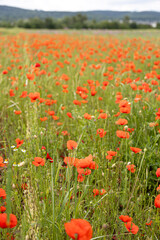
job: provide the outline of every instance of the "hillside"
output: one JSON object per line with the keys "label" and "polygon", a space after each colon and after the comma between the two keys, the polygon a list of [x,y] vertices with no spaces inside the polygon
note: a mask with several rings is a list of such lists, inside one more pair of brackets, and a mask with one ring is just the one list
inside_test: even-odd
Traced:
{"label": "hillside", "polygon": [[107,20],[118,20],[123,19],[126,15],[130,17],[131,20],[136,21],[156,22],[160,22],[160,12],[149,11],[137,12],[132,12],[124,11],[126,12],[114,11],[106,11],[108,10],[100,11],[95,11],[75,12],[68,12],[52,11],[32,10],[28,10],[15,7],[6,6],[0,5],[0,21],[6,20],[11,21],[17,20],[20,19],[27,19],[29,18],[38,17],[43,19],[48,17],[52,17],[56,19],[59,19],[68,16],[72,16],[78,14],[76,13],[81,13],[86,15],[89,20],[94,19],[98,21]]}

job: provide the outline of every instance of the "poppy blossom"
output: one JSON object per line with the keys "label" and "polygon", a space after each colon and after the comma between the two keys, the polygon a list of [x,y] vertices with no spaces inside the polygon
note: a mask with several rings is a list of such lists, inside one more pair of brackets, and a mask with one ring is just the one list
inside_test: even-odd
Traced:
{"label": "poppy blossom", "polygon": [[76,144],[78,143],[72,140],[68,140],[70,141],[67,141],[67,146],[68,150],[71,150],[76,149],[78,144]]}
{"label": "poppy blossom", "polygon": [[99,195],[99,190],[97,189],[93,189],[94,197],[98,195]]}
{"label": "poppy blossom", "polygon": [[20,97],[20,98],[24,98],[27,97],[27,91],[23,91]]}
{"label": "poppy blossom", "polygon": [[99,135],[102,139],[106,134],[107,132],[103,130],[105,129],[100,129],[102,128],[98,129],[97,130],[97,134],[95,135]]}
{"label": "poppy blossom", "polygon": [[86,113],[85,112],[84,117],[85,119],[90,120],[92,117],[90,114]]}
{"label": "poppy blossom", "polygon": [[44,118],[40,118],[41,123],[42,122],[47,120],[47,117],[42,117]]}
{"label": "poppy blossom", "polygon": [[8,223],[7,220],[7,214],[6,213],[2,213],[1,215],[0,213],[0,228],[12,228],[16,226],[17,224],[17,219],[15,215],[14,214],[10,214],[9,221]]}
{"label": "poppy blossom", "polygon": [[127,222],[125,225],[126,229],[133,234],[137,234],[138,230],[139,232],[139,227],[132,222]]}
{"label": "poppy blossom", "polygon": [[0,212],[3,213],[6,211],[6,207],[2,206],[0,208]]}
{"label": "poppy blossom", "polygon": [[146,223],[147,226],[151,226],[152,222],[152,220],[148,223]]}
{"label": "poppy blossom", "polygon": [[132,220],[132,218],[127,215],[122,215],[118,217],[120,218],[119,219],[126,223],[127,222],[131,222]]}
{"label": "poppy blossom", "polygon": [[68,117],[73,119],[73,117],[71,113],[69,112],[67,112],[67,115]]}
{"label": "poppy blossom", "polygon": [[31,101],[31,102],[35,102],[36,100],[40,98],[40,93],[38,92],[34,92],[36,93],[29,93],[29,95],[28,95]]}
{"label": "poppy blossom", "polygon": [[45,159],[40,157],[35,157],[33,162],[31,163],[36,166],[41,166],[39,165],[44,166],[45,162]]}
{"label": "poppy blossom", "polygon": [[3,159],[0,155],[0,167],[4,167],[6,165],[3,163]]}
{"label": "poppy blossom", "polygon": [[6,193],[4,189],[0,188],[0,198],[3,197],[1,198],[6,199]]}
{"label": "poppy blossom", "polygon": [[67,165],[68,164],[72,166],[77,166],[77,162],[80,160],[78,158],[66,157],[64,159],[64,163]]}
{"label": "poppy blossom", "polygon": [[155,198],[154,204],[156,208],[160,208],[160,194],[156,196],[158,197]]}
{"label": "poppy blossom", "polygon": [[48,152],[46,158],[47,159],[49,159],[52,164],[53,160],[50,156]]}
{"label": "poppy blossom", "polygon": [[160,177],[160,168],[158,168],[156,172],[156,176],[159,177]]}
{"label": "poppy blossom", "polygon": [[73,219],[69,222],[64,224],[65,230],[68,236],[72,238],[72,239],[85,240],[90,240],[92,237],[92,228],[89,222],[83,219]]}
{"label": "poppy blossom", "polygon": [[128,172],[129,171],[133,173],[136,171],[135,166],[136,165],[131,164],[127,165]]}
{"label": "poppy blossom", "polygon": [[138,153],[142,151],[142,149],[134,147],[130,147],[131,151],[135,152],[133,153]]}
{"label": "poppy blossom", "polygon": [[100,113],[98,117],[98,119],[107,119],[107,114],[105,113]]}
{"label": "poppy blossom", "polygon": [[13,112],[17,115],[19,115],[23,112],[19,110],[16,110]]}
{"label": "poppy blossom", "polygon": [[24,142],[24,140],[21,140],[18,138],[15,140],[17,144],[17,148],[19,148]]}
{"label": "poppy blossom", "polygon": [[160,191],[160,184],[157,188],[157,191]]}
{"label": "poppy blossom", "polygon": [[128,132],[123,131],[119,130],[117,130],[116,133],[117,137],[122,138],[127,138],[128,140],[129,136],[130,136]]}
{"label": "poppy blossom", "polygon": [[128,121],[125,119],[120,119],[122,118],[118,119],[116,122],[116,125],[124,125],[128,124]]}

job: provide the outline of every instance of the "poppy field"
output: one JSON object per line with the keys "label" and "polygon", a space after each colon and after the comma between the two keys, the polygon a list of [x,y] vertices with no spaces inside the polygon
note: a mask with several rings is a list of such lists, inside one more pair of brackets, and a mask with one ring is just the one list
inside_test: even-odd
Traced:
{"label": "poppy field", "polygon": [[160,239],[160,94],[160,35],[158,31],[156,35],[130,34],[97,34],[78,32],[33,33],[0,34],[0,89],[1,93],[0,110],[0,239],[37,240],[67,240],[71,239],[80,240],[100,239],[115,240],[128,240],[133,239],[156,240]]}

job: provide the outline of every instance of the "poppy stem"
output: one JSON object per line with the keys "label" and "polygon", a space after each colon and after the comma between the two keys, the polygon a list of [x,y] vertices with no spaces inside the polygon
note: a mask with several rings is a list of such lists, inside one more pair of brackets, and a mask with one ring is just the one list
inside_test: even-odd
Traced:
{"label": "poppy stem", "polygon": [[52,199],[52,208],[53,222],[53,234],[54,232],[55,219],[55,215],[54,202],[54,160],[52,165],[51,163],[51,185]]}
{"label": "poppy stem", "polygon": [[131,200],[133,196],[134,192],[138,179],[141,169],[145,154],[146,151],[144,151],[144,154],[143,154],[139,169],[137,176],[135,180],[135,183],[133,187],[132,192],[127,204],[126,211],[127,211]]}
{"label": "poppy stem", "polygon": [[12,162],[10,159],[8,166],[6,180],[6,195],[7,193],[6,199],[7,207],[6,211],[7,215],[7,223],[9,223],[10,219],[10,217],[9,217],[11,213],[11,190],[12,174]]}

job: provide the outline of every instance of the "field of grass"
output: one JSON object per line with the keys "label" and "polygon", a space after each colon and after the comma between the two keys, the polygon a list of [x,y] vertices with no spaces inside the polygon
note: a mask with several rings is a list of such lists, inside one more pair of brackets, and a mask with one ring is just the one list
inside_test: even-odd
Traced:
{"label": "field of grass", "polygon": [[57,31],[51,32],[12,30],[0,29],[0,163],[0,239],[34,240],[87,240],[91,239],[124,240],[138,239],[143,240],[160,240],[160,187],[159,183],[160,171],[160,39],[160,31]]}

